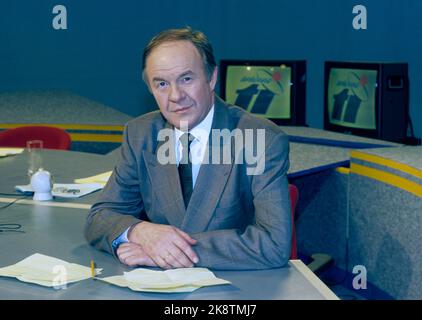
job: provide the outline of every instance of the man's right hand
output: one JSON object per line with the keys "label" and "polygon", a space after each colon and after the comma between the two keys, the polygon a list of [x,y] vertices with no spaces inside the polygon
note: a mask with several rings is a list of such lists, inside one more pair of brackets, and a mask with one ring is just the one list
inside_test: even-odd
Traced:
{"label": "man's right hand", "polygon": [[129,230],[128,235],[129,241],[140,245],[147,255],[160,267],[164,269],[191,267],[199,261],[198,257],[191,247],[196,244],[196,240],[192,238],[185,232],[173,226],[152,223],[145,221],[139,223]]}
{"label": "man's right hand", "polygon": [[129,243],[124,243],[119,246],[117,250],[117,255],[119,259],[122,263],[132,267],[137,266],[146,266],[155,267],[157,266],[151,258],[145,253],[140,245],[134,243],[128,242]]}

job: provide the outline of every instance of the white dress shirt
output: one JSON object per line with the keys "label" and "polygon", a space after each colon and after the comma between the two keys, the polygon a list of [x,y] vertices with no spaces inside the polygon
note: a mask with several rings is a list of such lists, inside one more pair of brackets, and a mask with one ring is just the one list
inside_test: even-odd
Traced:
{"label": "white dress shirt", "polygon": [[[190,148],[192,168],[192,176],[193,188],[195,185],[196,181],[200,168],[202,162],[205,154],[210,133],[213,119],[214,111],[214,105],[212,107],[207,115],[199,124],[188,132],[195,138],[191,143]],[[175,150],[176,160],[177,166],[182,158],[183,151],[183,147],[180,138],[185,132],[182,131],[174,127],[175,143]]]}

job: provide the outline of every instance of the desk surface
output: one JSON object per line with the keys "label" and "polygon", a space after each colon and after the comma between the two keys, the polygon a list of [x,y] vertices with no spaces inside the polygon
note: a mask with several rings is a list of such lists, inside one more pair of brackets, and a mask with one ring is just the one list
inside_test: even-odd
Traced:
{"label": "desk surface", "polygon": [[[113,170],[116,160],[115,158],[89,153],[75,152],[56,150],[43,150],[42,155],[42,159],[43,167],[51,173],[56,183],[74,183],[73,180],[77,178],[82,178]],[[0,158],[0,193],[15,193],[15,185],[25,185],[29,183],[29,179],[26,174],[28,166],[28,155],[25,150],[23,153],[15,156]],[[55,199],[55,202],[73,202],[93,204],[99,192],[91,194],[80,198],[72,199]]]}
{"label": "desk surface", "polygon": [[[303,299],[338,299],[300,260],[290,261],[288,267],[279,269],[252,271],[215,271],[216,276],[229,280],[233,284],[220,286],[201,288],[191,293],[166,294],[133,292],[129,289],[117,287],[107,283],[90,279],[68,285],[67,290],[57,290],[19,281],[13,278],[0,277],[0,299],[180,299],[213,300],[211,299],[250,300]],[[48,255],[71,262],[89,266],[90,260],[94,259],[98,267],[104,268],[102,276],[108,276],[120,274],[131,269],[122,265],[109,254],[99,251],[88,245],[83,236],[83,228],[88,211],[82,209],[66,208],[21,204],[14,205],[0,211],[0,223],[20,223],[25,233],[0,233],[0,267],[13,264],[36,252]]]}

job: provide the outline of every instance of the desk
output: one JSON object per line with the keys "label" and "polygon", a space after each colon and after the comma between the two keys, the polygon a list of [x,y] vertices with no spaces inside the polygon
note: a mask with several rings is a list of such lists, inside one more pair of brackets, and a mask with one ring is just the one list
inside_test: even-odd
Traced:
{"label": "desk", "polygon": [[[120,288],[103,282],[90,279],[68,285],[67,290],[57,290],[21,282],[13,278],[0,277],[0,299],[185,299],[208,300],[219,299],[241,300],[248,299],[252,300],[295,299],[334,299],[338,298],[300,261],[296,260],[290,262],[288,267],[279,269],[252,271],[215,271],[216,276],[232,281],[232,285],[219,286],[202,288],[190,293],[167,294],[147,293],[134,292],[126,288]],[[0,233],[0,266],[6,266],[15,263],[36,252],[56,257],[67,261],[89,266],[90,259],[94,259],[98,267],[104,268],[102,276],[110,276],[131,270],[114,259],[110,254],[96,250],[87,243],[83,236],[83,229],[88,210],[79,209],[20,204],[16,204],[0,212],[0,223],[20,223],[25,233]]]}
{"label": "desk", "polygon": [[[201,288],[191,293],[165,294],[134,292],[126,288],[120,288],[103,282],[90,279],[68,285],[67,290],[57,290],[21,282],[13,278],[0,277],[0,299],[148,299],[245,300],[310,299],[338,299],[300,260],[290,261],[288,267],[279,269],[250,271],[215,271],[216,276],[232,281],[230,285]],[[0,233],[0,266],[6,266],[15,263],[32,254],[37,252],[68,261],[88,266],[91,259],[95,261],[98,267],[104,268],[102,276],[111,276],[130,270],[114,259],[110,254],[96,250],[87,243],[83,236],[83,228],[89,210],[77,207],[82,199],[87,209],[94,198],[88,200],[81,198],[78,202],[66,200],[60,203],[64,205],[75,205],[75,208],[51,206],[61,202],[54,201],[49,204],[38,205],[31,201],[27,204],[18,202],[11,206],[0,211],[0,223],[20,223],[25,233]],[[112,164],[99,156],[72,152],[46,151],[45,167],[51,170],[62,169],[57,171],[57,181],[69,182],[75,177],[81,177],[98,173],[112,168]],[[0,160],[0,172],[3,176],[0,186],[2,192],[10,191],[10,185],[25,183],[26,156],[24,154]],[[72,168],[64,170],[66,163],[56,159],[65,159]]]}

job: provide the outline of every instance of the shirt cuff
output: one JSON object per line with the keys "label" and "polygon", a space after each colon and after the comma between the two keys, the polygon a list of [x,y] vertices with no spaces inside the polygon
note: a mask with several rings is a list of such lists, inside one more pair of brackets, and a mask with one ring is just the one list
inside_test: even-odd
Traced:
{"label": "shirt cuff", "polygon": [[127,239],[128,232],[130,228],[129,226],[119,237],[117,237],[114,241],[113,239],[112,245],[114,250],[116,250],[119,246],[120,244],[129,242],[128,237]]}

